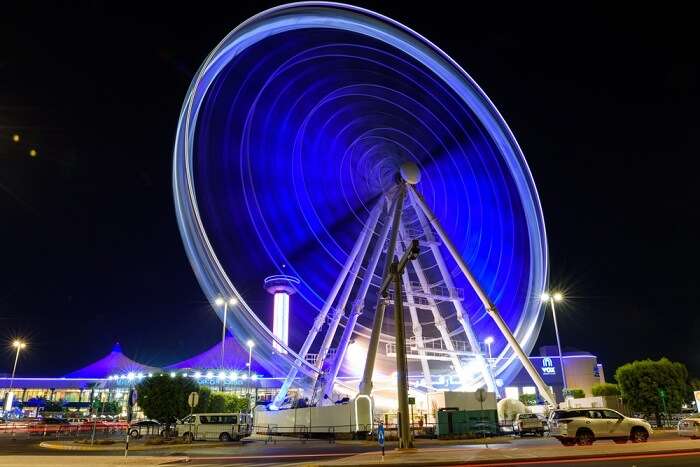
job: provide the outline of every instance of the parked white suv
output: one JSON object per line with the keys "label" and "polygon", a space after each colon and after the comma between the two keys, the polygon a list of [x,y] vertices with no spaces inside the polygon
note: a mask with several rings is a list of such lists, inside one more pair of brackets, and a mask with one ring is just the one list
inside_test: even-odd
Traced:
{"label": "parked white suv", "polygon": [[544,423],[540,420],[536,414],[528,413],[520,413],[516,415],[513,424],[513,434],[521,436],[525,434],[530,433],[541,436],[544,436]]}
{"label": "parked white suv", "polygon": [[628,441],[637,442],[646,442],[653,431],[649,423],[641,419],[627,417],[614,410],[602,408],[590,408],[580,409],[566,409],[553,411],[550,417],[550,434],[566,446],[579,445],[589,445],[598,439],[611,439],[620,444]]}

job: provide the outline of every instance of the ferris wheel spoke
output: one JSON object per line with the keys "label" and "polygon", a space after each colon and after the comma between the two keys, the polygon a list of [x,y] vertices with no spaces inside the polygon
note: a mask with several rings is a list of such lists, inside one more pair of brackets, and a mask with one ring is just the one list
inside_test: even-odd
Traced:
{"label": "ferris wheel spoke", "polygon": [[364,309],[366,296],[370,288],[375,271],[377,267],[387,239],[389,231],[389,217],[393,211],[393,208],[387,208],[385,214],[383,223],[370,258],[365,271],[360,288],[357,293],[343,333],[337,347],[336,353],[331,370],[326,374],[324,374],[325,382],[324,395],[332,395],[334,384],[343,362],[358,319]]}
{"label": "ferris wheel spoke", "polygon": [[[463,329],[483,378],[489,390],[495,392],[498,396],[498,388],[495,383],[495,379],[491,370],[480,351],[480,347],[475,333],[471,325],[467,314],[458,298],[455,298],[450,301],[454,307],[457,319]],[[412,189],[409,195],[411,201],[422,229],[430,245],[431,250],[445,285],[451,290],[455,288],[452,278],[446,265],[438,244],[435,240],[430,224],[417,199],[418,194],[416,190]],[[461,380],[466,377],[463,368],[459,373]]]}
{"label": "ferris wheel spoke", "polygon": [[[372,331],[368,348],[367,360],[359,388],[360,395],[369,395],[372,390],[372,377],[384,318],[384,314],[386,306],[386,300],[382,297],[378,295],[373,322]],[[391,228],[391,236],[387,248],[385,263],[382,276],[382,282],[384,282],[389,274],[391,265],[393,261],[398,234],[406,193],[406,185],[402,183],[399,186],[396,197]]]}
{"label": "ferris wheel spoke", "polygon": [[[381,213],[386,202],[382,197],[372,210],[369,219],[364,228],[360,237],[361,241],[361,245],[352,267],[349,273],[342,292],[332,315],[330,322],[319,351],[316,361],[316,368],[322,369],[341,319],[344,316],[346,307],[365,256]],[[312,375],[312,384],[316,385],[318,375]],[[313,396],[315,400],[316,391],[316,387]]]}
{"label": "ferris wheel spoke", "polygon": [[[440,313],[437,302],[430,294],[430,286],[424,271],[420,265],[420,257],[410,264],[417,277],[423,293],[426,294],[429,308],[432,313],[435,326],[438,330],[447,350],[450,354],[452,364],[457,374],[462,374],[462,365],[456,353],[455,347],[451,337],[445,320]],[[401,234],[405,242],[407,239],[404,226],[402,226]],[[429,243],[431,238],[425,233]],[[427,385],[432,387],[432,381]]]}
{"label": "ferris wheel spoke", "polygon": [[[557,405],[549,388],[542,379],[525,353],[493,303],[472,273],[467,265],[446,233],[435,215],[415,188],[411,186],[411,200],[415,202],[438,234],[469,283],[479,297],[487,312],[493,319],[528,373],[531,377],[541,393],[553,407]],[[465,331],[469,330],[472,336],[470,340],[476,340],[473,332],[464,319]],[[497,386],[492,383],[494,388]],[[449,277],[448,273],[445,278]]]}
{"label": "ferris wheel spoke", "polygon": [[[311,328],[298,354],[301,359],[305,358],[315,339],[322,327],[325,321],[329,311],[336,298],[356,259],[364,242],[364,237],[362,234],[357,240],[354,245],[322,308],[315,319]],[[278,409],[285,399],[288,391],[294,381],[302,362],[295,361],[279,391],[271,405]]]}
{"label": "ferris wheel spoke", "polygon": [[[402,280],[404,287],[407,302],[411,319],[412,329],[418,354],[421,364],[422,371],[426,382],[426,386],[432,387],[432,379],[428,359],[424,349],[423,332],[422,324],[419,319],[412,289],[407,273],[402,275]],[[404,252],[402,241],[397,242],[397,255],[402,256]],[[395,295],[393,300],[403,300],[403,298]],[[410,241],[402,236],[402,240],[407,242]],[[395,313],[397,308],[394,307]]]}

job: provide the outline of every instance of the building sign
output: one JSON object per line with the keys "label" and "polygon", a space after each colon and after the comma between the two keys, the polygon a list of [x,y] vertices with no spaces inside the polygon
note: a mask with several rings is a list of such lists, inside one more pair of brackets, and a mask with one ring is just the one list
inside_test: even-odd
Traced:
{"label": "building sign", "polygon": [[544,357],[542,360],[542,365],[541,370],[543,375],[555,375],[556,373],[555,367],[554,367],[552,359],[548,357]]}

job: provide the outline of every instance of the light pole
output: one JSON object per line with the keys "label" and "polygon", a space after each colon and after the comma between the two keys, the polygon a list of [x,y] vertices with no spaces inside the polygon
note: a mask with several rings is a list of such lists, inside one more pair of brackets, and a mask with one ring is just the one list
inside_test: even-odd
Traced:
{"label": "light pole", "polygon": [[217,297],[215,300],[215,305],[224,307],[224,313],[222,329],[221,354],[221,370],[223,371],[225,368],[225,341],[227,325],[227,311],[229,305],[234,306],[238,303],[237,299],[232,297],[228,300],[226,300],[221,297]]}
{"label": "light pole", "polygon": [[489,358],[489,366],[493,366],[492,351],[491,346],[494,341],[494,339],[492,336],[488,336],[483,342],[487,345]]}
{"label": "light pole", "polygon": [[247,397],[249,405],[250,412],[252,415],[253,409],[250,399],[251,378],[252,360],[252,352],[255,345],[253,341],[249,339],[246,343],[249,349],[249,356],[247,364],[248,368],[248,393]]}
{"label": "light pole", "polygon": [[559,360],[561,369],[564,389],[568,388],[563,360],[562,348],[561,346],[556,315],[555,302],[559,302],[563,300],[563,294],[559,292],[550,293],[546,292],[542,292],[541,298],[543,302],[549,302],[552,312],[555,329],[556,338],[559,356]]}
{"label": "light pole", "polygon": [[12,400],[10,399],[12,393],[14,381],[20,350],[26,348],[26,343],[20,340],[15,340],[12,345],[16,348],[16,353],[12,372],[10,381],[10,385],[9,390],[6,396],[5,410],[8,411],[11,409]]}

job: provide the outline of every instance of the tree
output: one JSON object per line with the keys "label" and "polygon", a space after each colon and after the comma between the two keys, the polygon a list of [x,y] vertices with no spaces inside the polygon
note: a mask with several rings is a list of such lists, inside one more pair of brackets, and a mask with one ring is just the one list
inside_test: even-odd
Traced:
{"label": "tree", "polygon": [[700,390],[700,378],[694,377],[689,380],[689,384],[691,388],[692,391],[696,391]]}
{"label": "tree", "polygon": [[536,395],[532,394],[521,394],[519,397],[520,402],[527,406],[536,405],[537,402]]}
{"label": "tree", "polygon": [[190,408],[187,402],[188,395],[192,392],[199,392],[201,387],[192,379],[178,376],[174,378],[166,375],[149,377],[137,385],[138,399],[138,404],[148,418],[157,420],[168,425],[184,417],[190,413]]}
{"label": "tree", "polygon": [[122,413],[122,408],[121,404],[117,401],[113,401],[103,402],[98,400],[94,400],[92,405],[93,409],[93,414],[108,415],[116,415]]}
{"label": "tree", "polygon": [[678,362],[672,362],[665,357],[657,361],[649,359],[625,364],[617,369],[615,375],[624,402],[631,411],[641,413],[647,416],[654,414],[657,420],[657,424],[661,424],[660,414],[666,411],[679,412],[688,392],[687,384],[688,374],[686,367]]}
{"label": "tree", "polygon": [[209,399],[209,404],[206,412],[213,413],[218,413],[225,412],[226,399],[226,395],[221,392],[212,392]]}
{"label": "tree", "polygon": [[227,394],[226,397],[225,411],[235,413],[243,412],[247,412],[249,408],[249,401],[247,397],[238,396],[234,394]]}
{"label": "tree", "polygon": [[234,394],[221,392],[212,392],[209,388],[203,387],[199,391],[200,395],[200,399],[195,411],[199,413],[235,413],[247,411],[248,407],[247,399],[244,397],[240,397]]}
{"label": "tree", "polygon": [[606,383],[602,383],[593,386],[591,390],[593,396],[620,396],[620,390],[616,384]]}
{"label": "tree", "polygon": [[211,388],[204,386],[200,386],[199,391],[199,400],[197,405],[194,409],[194,412],[199,413],[209,413],[210,401],[212,394]]}

